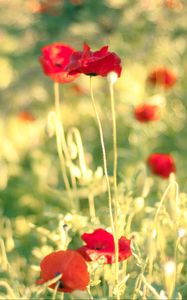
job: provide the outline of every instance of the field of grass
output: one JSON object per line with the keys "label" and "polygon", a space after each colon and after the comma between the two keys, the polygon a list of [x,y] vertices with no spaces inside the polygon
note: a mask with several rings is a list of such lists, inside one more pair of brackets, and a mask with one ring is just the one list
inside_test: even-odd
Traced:
{"label": "field of grass", "polygon": [[[1,38],[0,57],[0,140],[0,299],[122,299],[136,300],[155,299],[187,299],[187,173],[187,29],[186,25],[187,5],[185,0],[27,0],[0,0],[0,34]],[[48,288],[49,282],[40,285],[36,284],[41,274],[40,263],[47,255],[56,251],[69,249],[76,250],[86,244],[80,237],[85,233],[90,233],[102,228],[113,235],[115,247],[109,251],[113,256],[113,263],[106,263],[106,253],[86,263],[91,278],[87,289],[64,293],[58,290],[60,283],[58,270],[54,275],[55,289]],[[70,83],[58,84],[44,74],[39,59],[42,48],[59,41],[82,52],[85,41],[94,52],[106,45],[121,58],[122,73],[113,85],[107,76],[92,76],[90,89],[90,77],[83,74]],[[175,166],[168,176],[164,177],[154,173],[148,164],[148,157],[154,153],[170,154]],[[159,116],[150,122],[142,122],[135,117],[135,109],[145,103],[158,108]],[[151,73],[159,68],[166,70],[176,78],[172,85],[154,84],[148,79]],[[129,240],[132,253],[118,262],[118,240],[122,236]],[[81,277],[78,267],[71,270],[71,264],[67,271],[77,278]],[[116,121],[117,148],[115,142],[115,130],[114,109]],[[93,102],[97,108],[94,112]],[[99,250],[95,248],[97,255]]]}

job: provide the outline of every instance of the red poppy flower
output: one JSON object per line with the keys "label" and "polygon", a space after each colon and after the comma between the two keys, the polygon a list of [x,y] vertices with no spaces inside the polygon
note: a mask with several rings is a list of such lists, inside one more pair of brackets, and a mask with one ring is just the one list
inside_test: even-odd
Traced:
{"label": "red poppy flower", "polygon": [[68,250],[64,251],[60,251],[54,252],[46,256],[40,263],[41,272],[40,276],[42,277],[35,283],[42,284],[50,280],[55,278],[57,275],[62,274],[62,275],[59,281],[49,286],[50,288],[54,289],[58,283],[59,284],[58,291],[69,293],[73,292],[75,290],[85,290],[89,282],[89,275],[86,263],[84,259],[80,254],[73,250]]}
{"label": "red poppy flower", "polygon": [[20,121],[25,122],[32,122],[36,119],[35,118],[31,113],[26,111],[23,111],[19,113],[18,117]]}
{"label": "red poppy flower", "polygon": [[159,107],[155,105],[147,104],[141,104],[135,108],[134,115],[137,120],[141,122],[148,122],[158,120],[160,116],[159,111]]}
{"label": "red poppy flower", "polygon": [[41,2],[40,0],[29,0],[27,4],[27,5],[29,9],[32,13],[48,13],[52,15],[57,15],[60,7],[60,0],[45,0]]}
{"label": "red poppy flower", "polygon": [[[112,234],[103,229],[97,229],[92,233],[85,233],[81,236],[82,240],[86,242],[86,245],[82,247],[77,250],[87,261],[93,261],[97,260],[101,257],[104,257],[106,265],[107,264],[111,264],[115,262],[115,250],[114,239]],[[118,242],[119,246],[119,261],[126,260],[129,256],[133,255],[132,254],[130,246],[131,241],[127,239],[124,236],[120,238]]]}
{"label": "red poppy flower", "polygon": [[148,158],[148,164],[153,174],[160,176],[164,178],[168,178],[171,172],[176,172],[176,169],[175,164],[173,158],[170,154],[166,154],[154,153],[155,154],[151,154]]}
{"label": "red poppy flower", "polygon": [[164,3],[167,8],[172,9],[181,10],[183,7],[183,5],[181,1],[179,0],[166,0]]}
{"label": "red poppy flower", "polygon": [[163,68],[161,67],[154,70],[149,74],[148,79],[149,82],[154,85],[160,85],[167,89],[172,87],[176,82],[176,75],[171,71],[165,68]]}
{"label": "red poppy flower", "polygon": [[60,83],[68,83],[74,80],[78,75],[69,75],[66,70],[65,72],[65,67],[69,64],[70,58],[70,57],[75,50],[67,45],[66,45],[59,43],[56,43],[49,45],[42,48],[42,54],[39,58],[39,60],[43,69],[44,73],[48,76],[50,76],[53,81]]}
{"label": "red poppy flower", "polygon": [[104,46],[99,50],[94,52],[90,50],[90,47],[86,44],[84,44],[84,46],[83,51],[78,52],[78,51],[73,53],[70,60],[70,64],[68,65],[66,69],[70,75],[81,73],[91,76],[94,76],[99,75],[105,77],[108,73],[113,71],[113,72],[117,73],[118,77],[120,77],[122,68],[121,67],[120,62],[121,64],[121,59],[119,58],[117,54],[108,51],[108,46]]}

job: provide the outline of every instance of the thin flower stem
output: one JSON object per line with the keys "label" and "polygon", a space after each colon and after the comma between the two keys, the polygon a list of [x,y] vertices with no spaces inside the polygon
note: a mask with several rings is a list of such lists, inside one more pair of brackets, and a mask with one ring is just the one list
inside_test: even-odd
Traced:
{"label": "thin flower stem", "polygon": [[155,299],[159,299],[158,300],[160,299],[160,296],[155,289],[155,288],[152,287],[147,281],[143,274],[142,273],[141,278],[143,282],[150,292],[152,292],[153,296],[154,294]]}
{"label": "thin flower stem", "polygon": [[62,151],[63,147],[62,143],[63,139],[63,136],[61,140],[60,134],[62,130],[61,129],[61,124],[60,119],[61,121],[60,108],[60,96],[59,87],[59,83],[55,82],[54,83],[54,87],[55,105],[55,110],[57,118],[54,115],[54,119],[56,134],[56,138],[57,150],[61,165],[62,174],[65,186],[68,191],[70,191],[71,190],[69,182],[67,175],[65,164],[65,159]]}
{"label": "thin flower stem", "polygon": [[95,221],[96,217],[95,207],[94,200],[94,196],[93,192],[90,192],[89,197],[88,195],[89,205],[89,210],[92,223],[93,222]]}
{"label": "thin flower stem", "polygon": [[178,237],[175,245],[174,256],[174,260],[177,266],[177,258],[178,258],[177,256],[178,252],[177,254],[178,250],[178,247],[180,243],[181,239],[181,237]]}
{"label": "thin flower stem", "polygon": [[176,181],[174,181],[170,183],[166,189],[160,201],[159,206],[157,210],[154,218],[154,222],[153,224],[155,225],[157,221],[157,219],[163,204],[165,200],[167,195],[171,188],[175,185],[176,191],[176,210],[178,207],[177,208],[178,200],[178,193],[179,193],[178,189],[178,185]]}
{"label": "thin flower stem", "polygon": [[[54,85],[55,105],[55,109],[57,118],[56,135],[57,142],[57,146],[59,157],[61,163],[63,178],[66,188],[70,193],[71,189],[66,170],[65,161],[65,159],[68,161],[69,165],[70,165],[71,160],[66,142],[65,137],[63,126],[61,121],[60,102],[60,96],[59,83],[55,82],[54,81]],[[70,168],[70,176],[73,189],[75,192],[76,195],[77,186],[76,185],[76,180],[72,172],[71,167]],[[64,151],[65,157],[64,159],[64,157],[62,153],[62,149]],[[77,204],[78,206],[78,201]]]}
{"label": "thin flower stem", "polygon": [[2,280],[0,282],[0,287],[1,287],[5,288],[8,293],[8,295],[6,296],[11,297],[11,299],[17,299],[17,295],[15,295],[13,290],[8,283]]}
{"label": "thin flower stem", "polygon": [[52,300],[55,300],[56,298],[58,288],[60,284],[60,281],[58,281],[55,287],[53,294]]}
{"label": "thin flower stem", "polygon": [[65,160],[63,154],[61,150],[61,142],[57,132],[56,133],[56,137],[57,149],[61,165],[62,174],[65,186],[68,191],[72,190],[71,189],[67,175],[66,170],[65,164]]}
{"label": "thin flower stem", "polygon": [[114,188],[114,192],[116,196],[117,190],[117,137],[116,120],[115,106],[114,99],[114,92],[113,85],[111,82],[109,86],[110,91],[111,105],[112,117],[112,121],[113,139],[113,149],[114,161],[113,172]]}
{"label": "thin flower stem", "polygon": [[82,172],[82,176],[85,177],[86,177],[87,173],[87,169],[85,157],[83,145],[81,137],[79,130],[75,127],[72,127],[69,131],[67,135],[67,142],[69,146],[73,145],[74,141],[73,141],[75,138],[75,141],[77,148],[78,153],[79,161],[80,168]]}
{"label": "thin flower stem", "polygon": [[47,287],[48,287],[53,284],[58,282],[61,278],[62,274],[59,274],[59,275],[45,282],[39,287],[37,287],[37,291],[36,295],[39,296],[40,294],[45,292]]}
{"label": "thin flower stem", "polygon": [[3,239],[0,239],[0,251],[1,263],[1,267],[2,269],[7,271],[8,269],[8,261],[6,253],[5,245]]}
{"label": "thin flower stem", "polygon": [[[172,187],[175,186],[176,190],[176,202],[177,204],[178,194],[178,185],[176,181],[172,181],[174,182],[170,182],[165,191],[159,203],[159,205],[157,209],[153,220],[152,227],[152,237],[149,238],[153,239],[153,230],[156,230],[158,226],[158,217],[161,209],[163,205],[163,204],[167,198],[167,196]],[[149,260],[148,273],[148,277],[151,278],[153,270],[154,257],[153,259],[152,255],[149,255]],[[177,211],[177,207],[176,205],[176,209]]]}
{"label": "thin flower stem", "polygon": [[104,140],[103,131],[99,115],[97,109],[96,104],[94,99],[92,83],[92,79],[90,75],[90,92],[92,103],[94,110],[98,126],[100,137],[101,144],[102,150],[103,160],[104,172],[107,185],[108,196],[109,206],[110,221],[113,234],[115,235],[114,220],[113,221],[112,206],[112,201],[111,190],[108,173],[106,156],[106,152]]}
{"label": "thin flower stem", "polygon": [[49,116],[48,117],[48,121],[53,121],[54,123],[56,139],[57,150],[61,166],[62,175],[64,182],[66,188],[69,193],[71,189],[67,175],[65,164],[65,160],[62,149],[62,143],[60,135],[60,127],[59,120],[54,112],[50,112]]}
{"label": "thin flower stem", "polygon": [[91,293],[90,288],[87,287],[87,291],[89,298],[87,299],[91,300],[95,299],[93,298]]}
{"label": "thin flower stem", "polygon": [[62,293],[60,299],[60,300],[64,300],[64,293]]}
{"label": "thin flower stem", "polygon": [[114,99],[114,94],[113,83],[110,83],[109,86],[111,102],[112,121],[113,141],[113,160],[114,162],[113,167],[113,171],[114,191],[114,211],[115,215],[114,219],[115,227],[115,233],[114,237],[115,245],[115,281],[116,287],[117,299],[120,299],[119,290],[119,264],[118,262],[119,258],[119,254],[118,235],[118,208],[119,206],[117,194],[117,136],[116,121],[116,117]]}
{"label": "thin flower stem", "polygon": [[[60,108],[60,97],[59,84],[58,82],[54,82],[54,88],[55,102],[55,106],[56,118],[54,118],[55,123],[56,135],[57,150],[61,165],[62,175],[66,189],[69,193],[71,190],[71,189],[67,174],[66,170],[65,159],[63,153],[63,149],[67,160],[68,155],[68,151],[65,139],[64,132],[61,121]],[[71,179],[73,186],[75,185],[74,178],[72,178],[72,173],[71,175]]]}
{"label": "thin flower stem", "polygon": [[54,82],[54,87],[55,105],[55,110],[59,125],[58,128],[60,137],[61,137],[62,150],[64,151],[65,157],[68,162],[71,160],[70,157],[69,152],[66,141],[65,137],[64,128],[63,124],[61,120],[60,103],[60,96],[59,83]]}
{"label": "thin flower stem", "polygon": [[60,113],[60,96],[59,87],[59,83],[55,82],[54,83],[54,87],[55,103],[55,110],[57,115],[60,121],[61,118]]}
{"label": "thin flower stem", "polygon": [[141,274],[137,277],[136,281],[133,294],[132,296],[132,300],[135,300],[138,293],[141,287],[142,282],[141,278]]}

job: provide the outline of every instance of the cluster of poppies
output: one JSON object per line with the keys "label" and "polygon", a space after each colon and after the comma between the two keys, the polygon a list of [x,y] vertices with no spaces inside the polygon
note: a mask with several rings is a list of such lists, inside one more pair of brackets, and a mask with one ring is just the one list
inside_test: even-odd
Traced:
{"label": "cluster of poppies", "polygon": [[[63,292],[72,292],[76,290],[85,290],[89,282],[89,275],[86,262],[97,261],[102,258],[102,262],[106,264],[111,264],[115,262],[115,247],[113,235],[103,229],[99,228],[92,233],[84,233],[81,238],[86,244],[75,250],[57,251],[50,254],[45,257],[40,264],[41,272],[41,277],[37,282],[39,285],[45,283],[60,275],[57,281],[49,286]],[[46,46],[42,49],[42,53],[39,59],[44,72],[48,76],[54,81],[58,83],[69,83],[76,79],[81,73],[90,76],[95,76],[99,75],[105,77],[112,72],[116,74],[116,77],[120,77],[122,69],[121,64],[121,60],[117,54],[109,51],[108,46],[103,47],[97,51],[92,51],[89,46],[85,43],[82,51],[77,51],[69,46],[59,43]],[[168,154],[163,154],[153,153],[148,159],[148,164],[154,174],[167,178],[171,172],[175,172],[175,165],[172,156]],[[173,86],[177,78],[169,71],[163,68],[160,68],[153,71],[148,77],[148,81],[153,84],[159,84],[166,88]],[[136,108],[135,113],[136,119],[142,122],[158,120],[159,116],[159,111],[158,107],[149,104],[145,104]],[[130,245],[130,241],[123,235],[118,242],[118,260],[123,261],[132,255]]]}
{"label": "cluster of poppies", "polygon": [[[58,291],[71,292],[75,290],[85,290],[89,282],[89,274],[87,269],[86,262],[96,261],[102,258],[103,263],[107,264],[111,264],[115,262],[115,248],[113,235],[103,229],[99,228],[92,233],[85,233],[82,235],[82,239],[85,243],[85,245],[76,250],[57,251],[50,254],[43,259],[40,265],[41,269],[41,278],[36,283],[41,284],[53,279],[60,274],[62,274],[61,278],[57,282],[50,285],[51,289],[57,287]],[[67,83],[71,82],[78,77],[80,73],[90,76],[95,76],[99,75],[105,78],[110,72],[114,72],[119,78],[121,74],[121,60],[118,55],[108,50],[108,46],[104,46],[100,50],[93,52],[87,44],[84,44],[83,51],[76,51],[67,45],[59,43],[54,43],[54,44],[47,46],[42,49],[42,55],[38,58],[42,66],[44,73],[54,81],[60,83]],[[119,257],[119,261],[125,260],[132,255],[130,245],[130,241],[124,236],[118,240]]]}
{"label": "cluster of poppies", "polygon": [[[176,171],[176,169],[173,157],[169,154],[157,153],[153,153],[148,158],[147,162],[153,174],[160,176],[164,178],[168,178],[171,173]],[[176,75],[170,70],[166,68],[161,67],[154,70],[149,74],[147,79],[149,83],[155,86],[160,86],[165,89],[169,89],[169,88],[173,87],[176,82]],[[158,105],[148,104],[150,103],[145,103],[136,107],[134,111],[134,115],[136,119],[140,122],[145,123],[155,121],[160,118],[160,109]]]}
{"label": "cluster of poppies", "polygon": [[[111,72],[115,72],[119,78],[122,70],[121,64],[121,60],[117,54],[108,50],[108,46],[103,47],[97,51],[92,51],[89,46],[85,43],[82,51],[77,51],[68,45],[60,43],[54,43],[42,48],[42,53],[39,59],[44,72],[48,76],[54,81],[60,83],[68,83],[74,81],[81,73],[90,76],[95,76],[99,75],[105,77]],[[170,154],[154,153],[147,160],[148,165],[153,173],[164,178],[168,178],[171,172],[175,172],[176,168],[173,158]],[[150,84],[155,85],[159,85],[166,89],[172,88],[176,81],[176,75],[166,68],[161,67],[156,69],[155,69],[149,74],[147,79]],[[160,117],[160,110],[158,106],[147,103],[143,103],[135,108],[134,113],[135,118],[140,122],[149,122],[158,120]]]}
{"label": "cluster of poppies", "polygon": [[[47,14],[55,16],[60,14],[60,9],[61,9],[63,5],[63,1],[59,0],[27,0],[27,6],[30,12],[31,12],[35,14]],[[69,0],[70,3],[75,6],[80,6],[82,5],[84,0]]]}
{"label": "cluster of poppies", "polygon": [[183,7],[184,6],[182,2],[183,1],[177,0],[165,0],[164,4],[165,6],[166,7],[170,9],[176,10],[180,11]]}
{"label": "cluster of poppies", "polygon": [[[177,79],[175,74],[170,70],[166,68],[162,67],[160,67],[155,69],[148,75],[147,81],[151,84],[155,86],[160,86],[164,89],[169,89],[175,85]],[[136,107],[134,113],[135,118],[140,122],[149,122],[158,120],[160,117],[160,111],[159,106],[151,104],[145,103]]]}
{"label": "cluster of poppies", "polygon": [[[163,67],[161,67],[154,69],[148,76],[147,81],[151,84],[155,86],[160,86],[164,89],[169,89],[175,85],[176,81],[176,76],[172,71],[168,69]],[[160,109],[158,105],[148,104],[150,103],[145,103],[136,107],[134,111],[134,115],[136,119],[140,122],[149,122],[158,120],[160,117]]]}
{"label": "cluster of poppies", "polygon": [[[168,178],[171,173],[176,171],[176,169],[173,157],[169,154],[157,153],[152,153],[148,158],[147,162],[153,174],[157,175],[163,178]],[[155,86],[160,86],[165,89],[169,89],[169,88],[173,87],[176,82],[176,75],[170,70],[166,68],[161,67],[152,71],[148,76],[147,81],[151,84]],[[134,111],[134,115],[137,120],[142,123],[146,123],[154,121],[159,120],[160,116],[160,109],[158,105],[148,104],[150,103],[145,103],[137,106]]]}
{"label": "cluster of poppies", "polygon": [[[85,233],[82,235],[82,239],[86,244],[78,249],[76,250],[68,250],[64,251],[62,250],[53,252],[48,255],[42,260],[40,265],[41,271],[40,275],[41,279],[37,280],[37,284],[43,284],[51,280],[60,275],[62,276],[56,282],[48,286],[53,289],[55,288],[59,291],[63,292],[70,293],[76,290],[86,290],[90,280],[89,272],[88,271],[86,262],[97,261],[102,258],[103,263],[107,264],[111,264],[115,262],[115,248],[113,235],[105,230],[100,228],[91,233]],[[123,261],[132,255],[130,245],[131,241],[124,236],[123,236],[118,240],[119,252],[119,261]]]}
{"label": "cluster of poppies", "polygon": [[56,82],[61,83],[67,83],[71,82],[77,78],[81,73],[87,75],[91,76],[95,76],[99,75],[104,77],[108,75],[108,73],[113,72],[117,73],[118,77],[120,77],[122,68],[121,67],[121,60],[118,55],[113,52],[108,52],[108,46],[104,46],[99,50],[94,52],[90,50],[90,47],[85,43],[82,51],[77,51],[70,46],[59,43],[54,43],[54,44],[46,46],[42,48],[42,55],[38,58],[42,66],[44,73]]}

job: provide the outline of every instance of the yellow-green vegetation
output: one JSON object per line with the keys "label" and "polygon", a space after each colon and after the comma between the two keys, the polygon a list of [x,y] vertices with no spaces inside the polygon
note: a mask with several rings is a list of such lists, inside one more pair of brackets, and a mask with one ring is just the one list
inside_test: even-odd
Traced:
{"label": "yellow-green vegetation", "polygon": [[[62,1],[36,0],[25,1],[19,0],[9,1],[1,0],[0,20],[1,30],[0,64],[1,68],[0,81],[1,96],[0,107],[0,299],[131,299],[135,300],[156,299],[187,299],[187,192],[186,188],[187,152],[187,120],[186,116],[187,104],[187,62],[186,17],[187,7],[185,1],[175,0],[171,1],[157,0],[146,1],[126,0],[66,0]],[[40,276],[40,262],[47,255],[55,250],[76,249],[83,245],[81,238],[82,233],[92,232],[98,228],[103,228],[113,233],[115,242],[122,236],[126,236],[131,242],[132,256],[118,264],[104,264],[102,259],[88,263],[90,278],[90,285],[86,293],[63,293],[48,288],[49,284],[59,281],[59,276],[42,285],[36,285],[36,281]],[[115,84],[110,84],[106,78],[98,76],[92,77],[90,94],[90,77],[82,75],[71,83],[58,85],[43,74],[38,58],[41,53],[41,48],[56,41],[68,44],[81,51],[83,43],[87,42],[94,51],[106,45],[122,58],[122,74]],[[147,164],[147,158],[152,153],[170,153],[174,159],[177,173],[171,173],[167,179],[152,174]],[[171,69],[176,75],[176,84],[169,90],[159,86],[151,86],[147,81],[147,76],[151,71],[161,66]],[[144,102],[159,106],[160,118],[154,122],[142,123],[133,117],[135,107]],[[115,121],[116,117],[117,149],[115,143]],[[59,95],[59,110],[55,103]],[[101,143],[103,137],[105,149]],[[102,130],[98,126],[101,121]]]}

